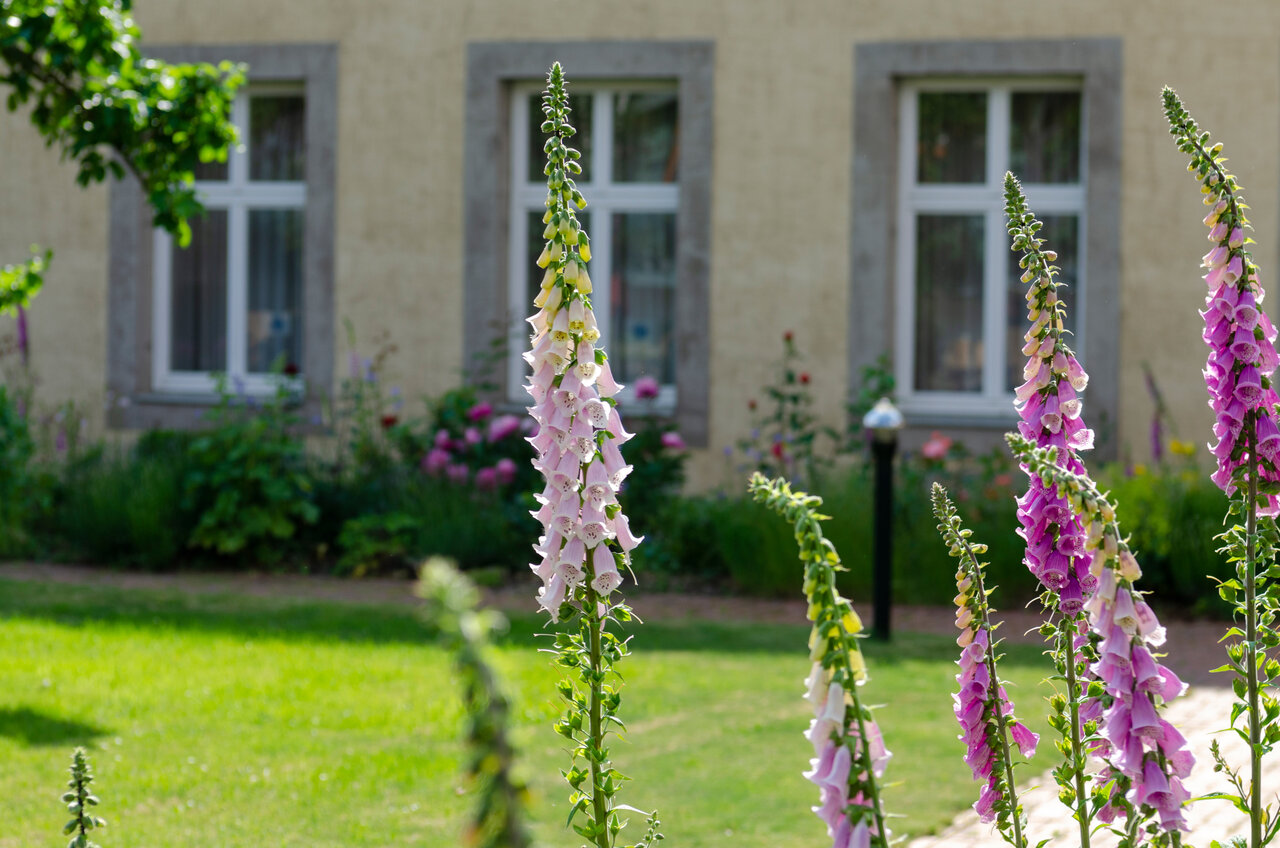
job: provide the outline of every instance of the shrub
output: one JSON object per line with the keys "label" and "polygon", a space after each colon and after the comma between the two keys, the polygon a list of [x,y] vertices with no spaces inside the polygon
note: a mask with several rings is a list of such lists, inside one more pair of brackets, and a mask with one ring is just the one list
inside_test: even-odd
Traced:
{"label": "shrub", "polygon": [[300,524],[313,524],[320,514],[311,499],[312,481],[307,473],[303,443],[289,434],[297,419],[287,408],[290,399],[283,383],[275,396],[256,410],[230,396],[224,379],[218,382],[219,404],[208,414],[212,426],[192,440],[186,453],[190,462],[184,481],[184,506],[199,515],[187,544],[226,555],[244,554],[259,562],[274,563],[283,557],[278,543],[292,539]]}

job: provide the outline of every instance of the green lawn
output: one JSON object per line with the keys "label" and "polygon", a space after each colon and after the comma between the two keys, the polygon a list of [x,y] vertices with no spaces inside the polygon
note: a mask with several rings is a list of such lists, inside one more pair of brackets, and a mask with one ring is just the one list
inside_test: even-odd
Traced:
{"label": "green lawn", "polygon": [[[460,709],[447,658],[410,609],[116,590],[0,580],[0,848],[62,846],[60,794],[71,747],[82,743],[91,749],[108,829],[98,841],[111,845],[148,846],[456,846],[469,802],[458,776]],[[810,714],[801,694],[807,669],[806,628],[771,624],[644,624],[634,639],[622,714],[632,728],[627,742],[614,745],[616,764],[634,779],[622,801],[660,810],[669,843],[687,848],[731,844],[736,848],[798,848],[822,841],[822,826],[809,810],[818,794],[800,775],[811,752],[802,736]],[[943,638],[903,633],[892,646],[866,645],[872,680],[863,691],[870,702],[892,704],[878,714],[891,751],[887,805],[899,818],[894,831],[918,834],[939,828],[976,797],[963,762],[951,709],[954,644]],[[557,770],[566,760],[551,728],[553,680],[548,655],[537,653],[539,618],[516,618],[497,658],[515,700],[516,732],[533,786],[536,833],[546,845],[578,845],[579,839],[561,828],[567,807]],[[1012,650],[1007,667],[1021,715],[1041,731],[1043,660],[1032,648]]]}

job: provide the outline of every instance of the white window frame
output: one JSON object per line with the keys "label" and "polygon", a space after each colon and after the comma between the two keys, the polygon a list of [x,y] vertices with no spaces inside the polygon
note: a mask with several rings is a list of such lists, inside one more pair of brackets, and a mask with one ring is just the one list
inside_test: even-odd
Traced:
{"label": "white window frame", "polygon": [[[969,77],[948,79],[915,79],[903,81],[899,90],[899,196],[897,220],[895,362],[902,410],[908,415],[948,415],[988,420],[992,415],[1011,417],[1013,394],[1003,386],[1005,370],[1005,332],[1008,325],[1006,271],[1010,246],[1004,211],[1003,176],[1009,170],[1011,94],[1017,91],[1074,91],[1084,93],[1079,78],[1045,77],[990,78]],[[915,389],[915,345],[916,217],[920,214],[982,215],[984,219],[983,269],[983,343],[982,388],[981,392],[925,391]],[[986,182],[979,184],[921,184],[917,182],[918,94],[929,91],[986,91],[988,98],[986,146]],[[1082,339],[1087,338],[1084,325],[1088,293],[1086,244],[1087,108],[1082,100],[1080,138],[1080,182],[1073,184],[1022,184],[1030,207],[1038,217],[1069,214],[1079,218],[1079,279],[1071,280],[1075,331],[1071,344],[1083,361]]]}
{"label": "white window frame", "polygon": [[[575,82],[573,95],[590,92],[593,99],[590,181],[575,180],[588,205],[584,211],[591,214],[590,236],[592,257],[588,269],[593,281],[592,306],[598,318],[602,348],[609,349],[611,280],[613,266],[612,219],[615,213],[650,212],[677,214],[680,198],[680,182],[670,183],[612,183],[613,145],[613,97],[618,94],[651,91],[676,92],[676,84],[643,81],[597,83]],[[541,174],[529,174],[528,140],[533,129],[529,121],[528,97],[541,91],[545,84],[531,82],[513,86],[511,99],[511,173],[508,281],[508,312],[513,318],[509,337],[526,343],[529,329],[524,319],[535,310],[527,295],[530,270],[524,261],[528,251],[528,212],[544,212],[547,190]],[[520,355],[527,345],[515,344],[507,357],[509,401],[525,402],[524,383],[527,367]],[[662,384],[653,403],[656,410],[668,415],[676,409],[677,393],[675,384]],[[624,403],[635,401],[632,384],[627,384],[617,398]]]}
{"label": "white window frame", "polygon": [[[226,349],[227,357],[225,372],[178,371],[171,367],[172,256],[174,241],[168,233],[157,227],[153,241],[152,384],[156,391],[178,394],[205,395],[216,393],[215,373],[223,373],[248,395],[269,397],[279,389],[282,379],[277,375],[247,372],[248,304],[248,211],[259,208],[305,210],[307,201],[307,181],[250,181],[249,176],[249,102],[252,97],[278,95],[306,95],[303,83],[255,84],[237,94],[231,108],[231,122],[241,130],[241,143],[228,153],[226,181],[195,181],[195,188],[200,201],[209,210],[227,211]],[[301,390],[303,375],[285,380],[293,391]]]}

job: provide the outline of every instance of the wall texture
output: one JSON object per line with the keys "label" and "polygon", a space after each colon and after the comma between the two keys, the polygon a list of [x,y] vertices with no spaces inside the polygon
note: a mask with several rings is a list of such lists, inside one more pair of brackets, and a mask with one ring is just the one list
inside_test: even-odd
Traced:
{"label": "wall texture", "polygon": [[[781,333],[794,329],[812,371],[822,417],[838,422],[849,384],[850,209],[867,200],[852,194],[853,46],[877,41],[1024,38],[1119,38],[1123,40],[1120,265],[1117,439],[1120,454],[1140,461],[1149,455],[1147,435],[1153,405],[1143,384],[1142,362],[1150,363],[1183,438],[1203,443],[1211,424],[1200,381],[1199,308],[1204,291],[1196,267],[1206,247],[1195,187],[1165,129],[1158,94],[1165,83],[1178,89],[1195,116],[1225,143],[1252,205],[1258,259],[1265,272],[1276,267],[1280,222],[1280,6],[1263,0],[1237,3],[1229,74],[1221,52],[1197,25],[1203,6],[1186,0],[1081,0],[1075,3],[906,0],[815,0],[801,4],[744,0],[602,0],[589,4],[563,2],[371,0],[221,0],[138,0],[135,17],[151,44],[244,44],[288,41],[337,43],[339,75],[335,245],[335,362],[346,361],[342,319],[350,319],[367,354],[382,333],[399,348],[388,362],[388,378],[411,396],[439,392],[453,384],[463,363],[464,117],[468,43],[479,41],[669,39],[712,41],[715,47],[710,245],[709,449],[697,453],[691,477],[704,487],[722,482],[719,450],[743,433],[746,406],[781,353]],[[6,116],[0,134],[0,190],[9,201],[0,212],[0,256],[19,259],[33,240],[57,250],[47,287],[31,311],[32,338],[45,401],[74,397],[96,411],[104,406],[108,207],[105,189],[77,190],[70,170],[15,116]]]}

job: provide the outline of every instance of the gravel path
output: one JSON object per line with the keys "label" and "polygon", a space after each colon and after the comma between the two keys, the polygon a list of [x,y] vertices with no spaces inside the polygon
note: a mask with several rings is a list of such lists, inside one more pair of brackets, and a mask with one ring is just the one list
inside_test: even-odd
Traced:
{"label": "gravel path", "polygon": [[[1233,733],[1215,733],[1226,724],[1232,699],[1229,688],[1196,686],[1169,706],[1166,716],[1187,737],[1190,750],[1197,756],[1197,764],[1186,784],[1192,797],[1229,788],[1222,776],[1214,773],[1209,751],[1210,741],[1217,739],[1228,762],[1247,766],[1247,746]],[[1029,821],[1028,843],[1034,845],[1044,838],[1058,845],[1079,845],[1078,826],[1057,798],[1057,787],[1048,771],[1018,791]],[[1194,844],[1204,846],[1214,839],[1225,841],[1230,837],[1249,835],[1248,820],[1225,801],[1203,801],[1189,806],[1186,816]],[[1006,845],[991,826],[979,822],[976,813],[967,810],[940,834],[914,839],[908,848],[995,848]],[[1264,786],[1276,787],[1280,781],[1280,759],[1273,757],[1264,761]],[[1118,840],[1110,833],[1100,833],[1091,838],[1091,845],[1100,848],[1114,848]]]}
{"label": "gravel path", "polygon": [[[389,579],[348,580],[313,576],[244,574],[140,574],[69,565],[10,563],[0,565],[0,579],[169,590],[196,593],[303,598],[352,603],[417,603],[410,581]],[[1222,622],[1168,621],[1167,664],[1193,687],[1170,707],[1167,716],[1186,736],[1198,762],[1187,785],[1193,796],[1227,788],[1220,775],[1214,774],[1209,754],[1210,740],[1218,739],[1230,763],[1245,763],[1245,745],[1232,733],[1214,733],[1226,725],[1232,696],[1223,676],[1208,673],[1225,661],[1219,640],[1224,628]],[[801,601],[780,601],[705,595],[634,592],[627,598],[638,614],[646,620],[700,619],[804,624],[805,604]],[[1020,790],[1034,842],[1048,837],[1067,845],[1075,844],[1076,824],[1056,798],[1056,788],[1047,772]],[[1188,817],[1196,845],[1247,833],[1247,821],[1226,802],[1202,802],[1191,806]],[[912,840],[908,848],[989,848],[1004,844],[991,828],[978,822],[975,814],[966,811],[941,834]],[[955,632],[950,608],[903,606],[893,609],[893,629],[950,635]],[[506,611],[533,612],[535,579],[485,591],[485,603]],[[1033,632],[1040,622],[1039,614],[1025,610],[1004,611],[1002,633],[1009,641],[1039,643],[1041,638]],[[1265,785],[1280,786],[1280,757],[1269,760]],[[1092,843],[1100,848],[1112,847],[1116,840],[1100,834]],[[858,609],[869,622],[870,609]]]}

